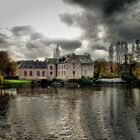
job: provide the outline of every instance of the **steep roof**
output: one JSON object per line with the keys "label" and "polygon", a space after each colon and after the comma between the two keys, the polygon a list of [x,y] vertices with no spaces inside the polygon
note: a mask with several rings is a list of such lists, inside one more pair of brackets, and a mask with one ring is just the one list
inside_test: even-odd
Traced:
{"label": "steep roof", "polygon": [[18,68],[33,69],[46,69],[47,67],[47,63],[42,61],[38,61],[28,60],[26,61],[22,61],[18,66]]}
{"label": "steep roof", "polygon": [[71,57],[72,56],[76,54],[72,53],[70,54],[64,55],[58,58],[57,63],[64,63],[68,61]]}
{"label": "steep roof", "polygon": [[82,64],[92,64],[93,62],[90,56],[91,55],[86,54],[82,55],[76,55],[73,53],[72,53],[65,55],[61,56],[58,58],[52,58],[48,59],[47,63],[50,64],[62,63],[66,63],[73,55],[77,56]]}
{"label": "steep roof", "polygon": [[86,54],[84,55],[77,55],[79,59],[82,64],[92,64],[93,62],[90,56],[91,55]]}

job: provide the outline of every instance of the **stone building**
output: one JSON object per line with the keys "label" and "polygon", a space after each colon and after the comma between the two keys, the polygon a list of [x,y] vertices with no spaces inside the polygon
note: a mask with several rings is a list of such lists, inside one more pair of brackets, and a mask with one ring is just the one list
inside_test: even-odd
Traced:
{"label": "stone building", "polygon": [[56,50],[55,48],[56,53],[54,58],[50,58],[43,62],[39,61],[23,61],[19,64],[18,69],[18,75],[20,79],[50,79],[48,80],[57,79],[67,80],[70,79],[79,79],[84,76],[84,77],[88,77],[92,78],[93,77],[94,67],[93,62],[89,54],[80,55],[76,55],[75,53],[68,54],[63,56],[59,56],[60,54],[59,47],[57,46]]}
{"label": "stone building", "polygon": [[56,79],[57,75],[57,58],[49,58],[47,62],[46,62],[48,66],[48,72],[47,79]]}
{"label": "stone building", "polygon": [[48,71],[47,64],[46,62],[37,61],[33,61],[27,60],[29,61],[24,61],[20,62],[20,64],[18,66],[18,73],[19,79],[30,79],[34,80],[37,79],[35,80],[40,79],[47,79],[48,72],[46,71]]}
{"label": "stone building", "polygon": [[93,61],[91,59],[90,55],[77,55],[73,53],[71,54],[70,54],[63,56],[59,57],[57,63],[57,77],[55,78],[59,79],[63,79],[65,80],[72,79],[80,79],[82,76],[87,77],[93,77],[93,72],[94,68]]}

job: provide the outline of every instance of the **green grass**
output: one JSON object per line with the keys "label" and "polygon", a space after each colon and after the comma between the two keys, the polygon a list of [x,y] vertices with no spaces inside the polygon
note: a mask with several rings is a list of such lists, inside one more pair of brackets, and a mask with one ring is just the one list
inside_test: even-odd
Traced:
{"label": "green grass", "polygon": [[30,80],[19,80],[11,79],[7,79],[3,81],[5,82],[3,83],[16,84],[27,84],[33,82]]}

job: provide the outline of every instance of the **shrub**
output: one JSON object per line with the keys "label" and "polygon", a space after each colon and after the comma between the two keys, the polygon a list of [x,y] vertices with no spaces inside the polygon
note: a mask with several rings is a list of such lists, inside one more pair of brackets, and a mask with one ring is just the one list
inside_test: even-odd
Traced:
{"label": "shrub", "polygon": [[137,77],[132,74],[126,72],[122,72],[121,74],[121,78],[124,80],[128,81],[129,82],[133,82],[139,80],[136,78]]}
{"label": "shrub", "polygon": [[82,77],[80,80],[80,84],[85,86],[92,85],[93,84],[93,80],[90,78]]}

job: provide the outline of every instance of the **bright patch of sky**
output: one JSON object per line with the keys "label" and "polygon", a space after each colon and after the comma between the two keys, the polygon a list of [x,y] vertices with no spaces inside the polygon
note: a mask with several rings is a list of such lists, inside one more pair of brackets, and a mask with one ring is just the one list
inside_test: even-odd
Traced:
{"label": "bright patch of sky", "polygon": [[81,32],[79,28],[69,27],[62,23],[59,18],[59,14],[66,13],[68,13],[67,12],[72,14],[75,13],[80,12],[81,9],[77,7],[73,7],[65,4],[61,1],[63,0],[0,0],[0,26],[4,28],[7,27],[9,28],[15,26],[29,25],[33,27],[36,31],[43,33],[46,37],[53,38],[65,38],[69,39],[78,38],[81,34]]}

